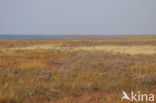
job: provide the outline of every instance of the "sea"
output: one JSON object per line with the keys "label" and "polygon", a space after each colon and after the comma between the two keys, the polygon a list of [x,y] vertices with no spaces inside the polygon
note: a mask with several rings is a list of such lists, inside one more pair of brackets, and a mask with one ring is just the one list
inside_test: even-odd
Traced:
{"label": "sea", "polygon": [[114,35],[115,36],[110,35],[112,36],[108,35],[99,35],[101,36],[97,35],[98,36],[94,35],[0,35],[0,40],[4,40],[15,39],[66,39],[70,38],[68,39],[73,38],[122,38],[126,36],[122,35],[118,35],[116,36]]}

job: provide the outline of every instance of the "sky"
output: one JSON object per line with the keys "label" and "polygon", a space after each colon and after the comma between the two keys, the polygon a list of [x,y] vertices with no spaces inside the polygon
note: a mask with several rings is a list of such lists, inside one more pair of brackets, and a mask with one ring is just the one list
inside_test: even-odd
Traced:
{"label": "sky", "polygon": [[156,0],[0,0],[0,34],[156,34]]}

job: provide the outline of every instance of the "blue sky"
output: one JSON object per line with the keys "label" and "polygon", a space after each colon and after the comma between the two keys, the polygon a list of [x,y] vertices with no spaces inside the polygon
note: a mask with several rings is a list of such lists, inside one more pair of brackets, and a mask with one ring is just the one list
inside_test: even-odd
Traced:
{"label": "blue sky", "polygon": [[156,34],[156,0],[0,0],[0,34]]}

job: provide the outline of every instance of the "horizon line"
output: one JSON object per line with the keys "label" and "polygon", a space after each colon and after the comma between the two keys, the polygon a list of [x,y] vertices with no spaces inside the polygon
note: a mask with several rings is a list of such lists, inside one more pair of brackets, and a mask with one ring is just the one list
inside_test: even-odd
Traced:
{"label": "horizon line", "polygon": [[72,36],[77,35],[156,35],[156,33],[143,33],[145,34],[138,33],[132,34],[128,34],[124,33],[126,34],[0,34],[1,35],[61,35],[59,36],[63,35],[61,36],[68,35],[74,35]]}

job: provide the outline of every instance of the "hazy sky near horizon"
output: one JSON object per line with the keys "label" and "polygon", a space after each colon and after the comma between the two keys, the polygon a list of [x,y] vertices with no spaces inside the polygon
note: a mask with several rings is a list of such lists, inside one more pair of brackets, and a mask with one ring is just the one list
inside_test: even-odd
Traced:
{"label": "hazy sky near horizon", "polygon": [[156,34],[156,0],[0,0],[0,34],[146,34],[150,33],[151,34]]}

